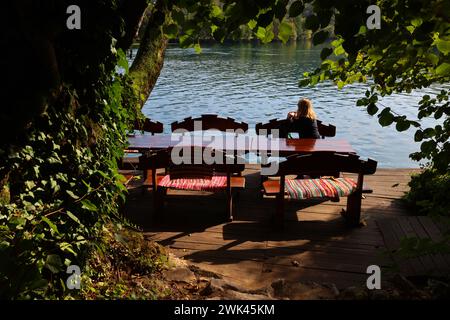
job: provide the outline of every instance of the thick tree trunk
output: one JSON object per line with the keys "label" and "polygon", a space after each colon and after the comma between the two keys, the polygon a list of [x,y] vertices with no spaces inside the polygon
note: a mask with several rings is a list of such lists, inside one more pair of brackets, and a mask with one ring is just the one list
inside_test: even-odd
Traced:
{"label": "thick tree trunk", "polygon": [[[140,46],[134,61],[130,69],[130,75],[134,84],[134,89],[139,99],[139,107],[142,108],[150,95],[155,85],[163,66],[165,51],[168,42],[163,33],[162,27],[165,23],[161,24],[161,16],[164,11],[159,8],[157,4],[152,12],[149,20],[145,27],[145,31],[141,41]],[[164,14],[164,19],[166,19],[166,14]]]}

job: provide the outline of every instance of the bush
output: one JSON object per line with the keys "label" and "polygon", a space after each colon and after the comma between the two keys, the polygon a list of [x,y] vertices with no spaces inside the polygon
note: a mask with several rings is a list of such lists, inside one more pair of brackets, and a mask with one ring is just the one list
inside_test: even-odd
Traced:
{"label": "bush", "polygon": [[88,260],[81,278],[81,291],[74,291],[74,298],[93,299],[157,299],[172,295],[171,289],[165,286],[161,279],[161,271],[168,266],[168,255],[163,247],[146,239],[141,232],[132,230],[117,224],[109,224],[103,230],[101,243]]}
{"label": "bush", "polygon": [[[4,155],[0,162],[0,172],[8,172],[8,186],[3,188],[4,199],[0,205],[0,298],[23,299],[62,298],[68,293],[65,282],[68,276],[66,270],[69,265],[77,265],[83,270],[86,261],[100,240],[104,224],[116,219],[125,189],[120,180],[117,169],[117,159],[123,151],[126,118],[112,117],[108,110],[101,109],[103,117],[94,124],[89,116],[81,113],[78,107],[71,108],[66,99],[70,95],[62,94],[60,104],[48,109],[47,113],[40,118],[40,128],[31,128],[24,147],[5,150]],[[93,130],[97,134],[95,143],[90,142]],[[120,111],[125,112],[124,108],[117,106]],[[116,122],[121,123],[121,129],[117,127]]]}
{"label": "bush", "polygon": [[426,215],[432,217],[438,224],[447,226],[442,238],[437,241],[427,238],[408,237],[401,240],[400,248],[397,253],[405,258],[409,258],[421,256],[429,254],[446,254],[450,253],[450,235],[448,226],[450,226],[450,199],[449,195],[450,187],[450,173],[441,174],[436,170],[429,168],[419,174],[413,175],[409,185],[411,190],[405,195],[405,199],[411,210],[418,215]]}
{"label": "bush", "polygon": [[411,190],[406,194],[405,199],[416,214],[422,215],[445,216],[450,216],[450,173],[441,174],[433,169],[426,169],[421,174],[413,175],[409,185]]}

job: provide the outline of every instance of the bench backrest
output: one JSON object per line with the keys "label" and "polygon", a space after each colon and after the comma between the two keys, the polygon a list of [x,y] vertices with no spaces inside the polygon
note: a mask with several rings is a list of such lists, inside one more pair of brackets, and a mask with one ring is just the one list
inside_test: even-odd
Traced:
{"label": "bench backrest", "polygon": [[[189,160],[189,163],[178,163],[178,161],[173,162],[172,155],[172,149],[166,149],[162,150],[150,151],[144,154],[139,158],[140,168],[144,170],[146,169],[150,169],[154,171],[157,169],[164,168],[168,169],[168,172],[177,177],[190,178],[200,178],[204,179],[209,177],[216,173],[225,173],[229,174],[240,173],[245,165],[237,163],[237,157],[229,155],[221,151],[213,150],[209,148],[201,147],[193,147],[189,148],[183,148],[176,154],[185,160]],[[206,153],[209,154],[220,163],[210,163],[202,156]],[[184,151],[191,152],[184,158]]]}
{"label": "bench backrest", "polygon": [[[279,130],[280,135],[286,135],[290,132],[286,132],[284,129],[288,127],[289,121],[288,119],[272,119],[266,123],[257,123],[255,127],[256,133],[259,135],[270,135],[272,130],[276,129]],[[336,134],[336,126],[329,124],[323,124],[321,120],[317,120],[318,129],[319,133],[322,138],[329,137],[334,137]],[[284,136],[279,136],[282,138],[287,138]]]}
{"label": "bench backrest", "polygon": [[153,121],[148,118],[141,120],[137,118],[134,125],[134,129],[146,132],[153,134],[158,133],[162,133],[163,131],[163,125],[162,123],[157,121]]}
{"label": "bench backrest", "polygon": [[315,152],[309,154],[288,156],[286,161],[280,162],[277,175],[303,174],[302,173],[312,174],[316,173],[319,174],[326,171],[343,172],[354,173],[366,175],[375,173],[377,166],[377,162],[371,159],[365,160],[360,159],[358,155],[352,154],[342,154],[331,152]]}
{"label": "bench backrest", "polygon": [[[222,118],[212,114],[205,114],[198,118],[194,118],[188,117],[181,121],[173,122],[171,125],[172,132],[176,130],[181,129],[191,132],[199,130],[206,130],[215,129],[224,132],[228,130],[236,130],[240,129],[244,132],[248,131],[248,124],[244,122],[239,122],[232,118]],[[201,129],[197,128],[196,123],[201,122]]]}

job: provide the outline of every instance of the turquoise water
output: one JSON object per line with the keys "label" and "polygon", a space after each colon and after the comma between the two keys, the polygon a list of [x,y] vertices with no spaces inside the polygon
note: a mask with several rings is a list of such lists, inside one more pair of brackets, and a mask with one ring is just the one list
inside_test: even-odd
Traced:
{"label": "turquoise water", "polygon": [[[166,133],[170,133],[170,123],[188,117],[209,113],[232,117],[238,120],[247,122],[250,127],[249,132],[254,133],[254,124],[274,118],[284,118],[288,111],[296,110],[296,103],[300,97],[307,97],[312,100],[319,119],[326,123],[334,124],[337,128],[337,137],[347,139],[362,157],[377,160],[380,167],[417,167],[419,164],[409,159],[409,153],[419,150],[419,145],[413,141],[414,129],[403,132],[397,132],[394,127],[381,127],[377,121],[377,117],[372,117],[363,109],[356,106],[356,100],[364,94],[365,86],[361,84],[352,85],[339,90],[331,83],[320,84],[313,88],[298,88],[298,82],[303,72],[313,70],[320,62],[320,48],[303,43],[285,45],[279,44],[262,45],[244,44],[220,45],[204,45],[202,54],[196,54],[192,49],[181,49],[176,46],[170,46],[166,52],[165,63],[157,84],[143,109],[145,115],[164,124]],[[395,111],[415,119],[417,108],[417,103],[424,92],[431,94],[440,88],[432,88],[424,91],[392,96],[381,101],[384,105],[389,106]],[[431,124],[434,120],[428,120],[424,125]]]}

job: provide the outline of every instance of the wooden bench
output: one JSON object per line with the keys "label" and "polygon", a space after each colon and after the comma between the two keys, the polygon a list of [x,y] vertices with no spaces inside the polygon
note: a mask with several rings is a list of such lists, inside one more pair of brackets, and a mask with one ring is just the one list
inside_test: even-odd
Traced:
{"label": "wooden bench", "polygon": [[137,130],[145,132],[150,133],[153,135],[157,133],[163,133],[163,125],[161,122],[157,121],[153,121],[148,118],[144,118],[146,119],[138,119],[136,120],[134,125],[134,129]]}
{"label": "wooden bench", "polygon": [[[125,185],[132,187],[142,187],[144,192],[146,188],[153,186],[152,173],[151,171],[143,168],[139,165],[139,157],[140,153],[136,150],[130,149],[125,149],[125,156],[120,160],[119,167],[119,171],[125,178]],[[137,119],[134,124],[134,130],[138,130],[152,135],[163,132],[163,124],[157,121],[153,121],[148,118],[143,119]],[[136,154],[136,156],[129,156],[133,154]]]}
{"label": "wooden bench", "polygon": [[[349,224],[353,226],[360,225],[361,205],[364,181],[364,175],[375,173],[377,165],[376,161],[369,159],[366,161],[360,159],[359,156],[352,154],[341,154],[329,152],[314,152],[314,153],[302,155],[295,155],[288,157],[286,161],[279,163],[278,172],[271,177],[279,177],[279,180],[268,180],[263,182],[263,186],[264,194],[271,196],[276,196],[276,208],[275,219],[277,227],[282,227],[284,219],[284,200],[286,196],[291,199],[295,200],[299,200],[311,198],[334,199],[345,196],[347,197],[347,207],[343,215]],[[315,173],[320,174],[325,171],[355,173],[359,175],[356,181],[349,178],[323,177],[315,179],[285,179],[289,175],[301,175]]]}
{"label": "wooden bench", "polygon": [[[256,123],[255,130],[257,135],[262,135],[269,136],[272,134],[272,130],[278,130],[279,138],[286,138],[290,132],[285,129],[289,127],[290,123],[289,119],[272,119],[265,123]],[[321,120],[317,120],[318,130],[320,135],[323,140],[326,137],[334,137],[336,134],[336,126],[329,124],[323,124]],[[320,175],[331,175],[338,176],[338,173],[334,172],[326,171]],[[263,182],[267,180],[264,176],[261,176],[261,188],[263,183]]]}
{"label": "wooden bench", "polygon": [[[214,114],[204,114],[199,117],[195,118],[189,117],[181,121],[174,122],[171,124],[171,128],[172,132],[177,130],[181,130],[189,132],[194,132],[199,130],[203,131],[210,130],[216,130],[222,132],[227,132],[227,130],[231,130],[236,131],[237,134],[242,133],[246,133],[248,130],[248,124],[244,122],[239,122],[234,119],[229,117],[225,118],[220,117]],[[245,169],[245,165],[238,165],[238,172],[240,176]],[[197,123],[201,123],[201,128],[197,127]],[[237,152],[235,152],[235,156],[237,156]]]}
{"label": "wooden bench", "polygon": [[[233,221],[233,195],[235,190],[239,190],[245,188],[245,178],[241,176],[235,176],[241,171],[241,165],[236,163],[225,163],[226,159],[229,155],[219,151],[211,151],[211,154],[215,152],[214,159],[221,157],[223,164],[207,164],[203,158],[198,162],[194,162],[194,156],[199,149],[203,153],[206,148],[200,147],[190,147],[192,157],[189,164],[177,164],[173,162],[170,155],[172,149],[161,150],[145,154],[141,156],[140,161],[152,170],[152,181],[157,181],[154,185],[154,203],[156,211],[162,211],[164,200],[168,189],[216,192],[225,192],[226,196],[226,214],[229,221]],[[156,169],[165,167],[167,169],[165,175],[156,175]]]}
{"label": "wooden bench", "polygon": [[[255,127],[256,133],[259,135],[264,135],[268,136],[272,134],[272,130],[279,130],[279,138],[286,138],[289,133],[285,128],[288,128],[290,123],[288,119],[272,119],[266,123],[257,123]],[[336,134],[336,126],[329,124],[328,125],[321,123],[323,122],[317,119],[318,131],[323,140],[326,137],[334,137]]]}
{"label": "wooden bench", "polygon": [[173,122],[171,125],[172,133],[176,130],[182,130],[190,132],[197,131],[199,130],[195,124],[201,122],[201,129],[202,131],[214,129],[220,131],[225,132],[228,130],[240,130],[244,133],[248,131],[248,124],[244,122],[239,122],[232,118],[222,118],[217,115],[213,114],[205,114],[200,117],[196,118],[188,117],[181,121]]}

